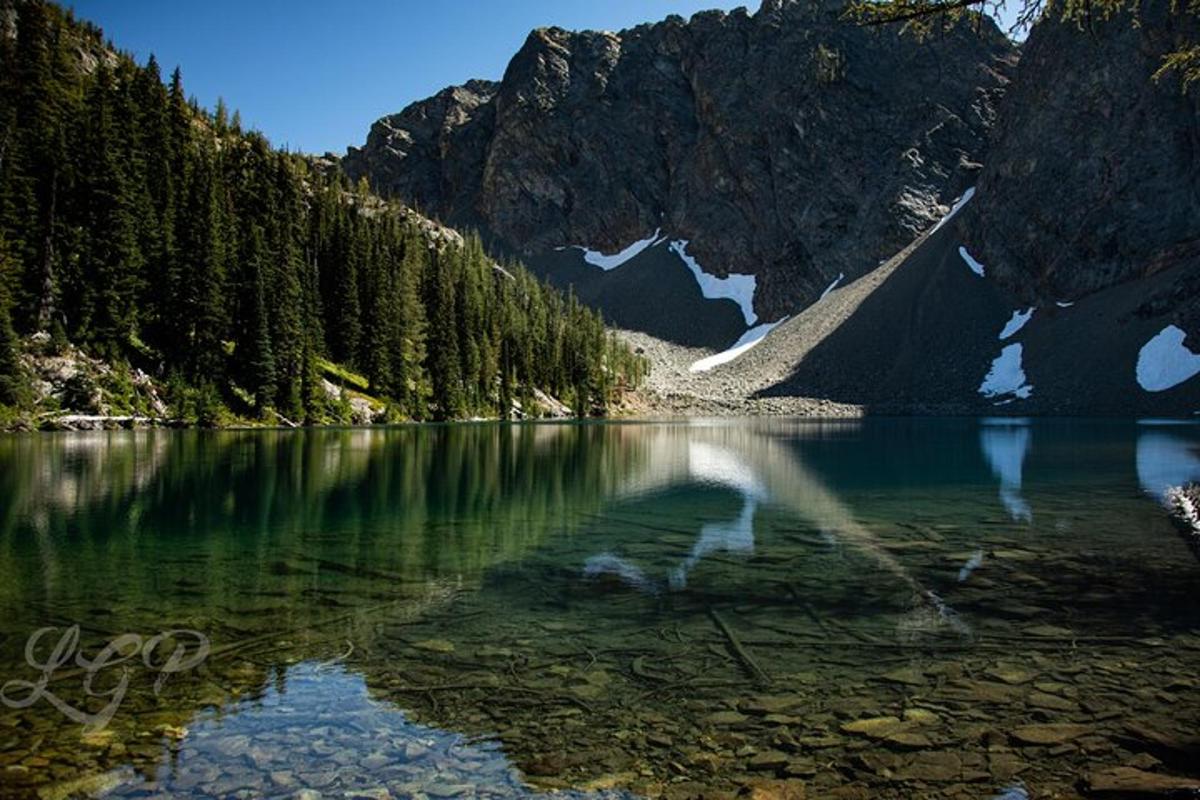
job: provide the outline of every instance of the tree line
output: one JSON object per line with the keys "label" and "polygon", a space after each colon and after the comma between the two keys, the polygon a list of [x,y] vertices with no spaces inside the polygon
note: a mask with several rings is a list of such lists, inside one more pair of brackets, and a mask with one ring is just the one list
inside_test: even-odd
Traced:
{"label": "tree line", "polygon": [[242,414],[317,423],[338,418],[323,381],[355,373],[366,379],[365,391],[386,401],[394,419],[508,416],[514,405],[529,409],[536,389],[562,399],[580,414],[603,414],[617,391],[639,381],[645,364],[607,332],[599,315],[539,281],[518,265],[497,265],[474,236],[460,237],[348,181],[334,164],[274,149],[262,134],[246,130],[221,102],[211,114],[186,95],[178,68],[165,84],[153,55],[143,67],[105,44],[100,30],[45,0],[0,0],[0,405],[20,406],[29,402],[29,382],[20,357],[23,337],[38,331],[115,363],[135,365],[171,386],[171,397],[210,408],[228,406]]}

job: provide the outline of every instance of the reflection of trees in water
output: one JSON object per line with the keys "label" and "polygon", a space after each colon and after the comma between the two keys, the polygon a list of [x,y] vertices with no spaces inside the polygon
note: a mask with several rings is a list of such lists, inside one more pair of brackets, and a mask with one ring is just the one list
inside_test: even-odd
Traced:
{"label": "reflection of trees in water", "polygon": [[39,614],[85,615],[98,608],[151,620],[238,616],[249,621],[255,608],[290,606],[289,613],[303,612],[307,603],[319,611],[356,602],[355,588],[369,596],[400,590],[405,582],[473,577],[494,562],[514,557],[543,541],[547,532],[569,526],[580,510],[599,501],[638,459],[637,439],[596,426],[519,426],[483,425],[288,432],[153,432],[0,438],[0,493],[5,499],[0,525],[0,597],[9,624],[23,629],[42,623]]}
{"label": "reflection of trees in water", "polygon": [[[81,772],[126,764],[148,767],[158,762],[163,744],[205,707],[219,715],[231,702],[259,697],[295,662],[335,658],[351,649],[356,657],[387,631],[425,617],[453,625],[452,602],[463,582],[472,583],[493,563],[520,557],[601,501],[640,458],[638,437],[596,425],[542,426],[483,425],[288,432],[149,432],[0,438],[0,605],[0,661],[7,676],[23,673],[23,640],[38,626],[83,623],[85,649],[92,654],[116,633],[135,632],[149,636],[166,627],[194,627],[213,639],[213,654],[198,673],[174,679],[161,699],[149,691],[154,678],[136,669],[130,693],[112,725],[114,741],[137,741],[119,755],[90,748],[71,758]],[[42,751],[74,752],[79,731],[58,727],[55,712],[44,704],[21,712],[0,709],[0,716],[18,715],[47,736]],[[77,680],[56,682],[58,694],[83,704]]]}

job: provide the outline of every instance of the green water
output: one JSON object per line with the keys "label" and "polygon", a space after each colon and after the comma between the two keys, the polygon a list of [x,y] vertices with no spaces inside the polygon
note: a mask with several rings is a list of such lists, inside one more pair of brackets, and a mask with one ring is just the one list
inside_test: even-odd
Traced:
{"label": "green water", "polygon": [[[31,635],[47,626],[32,655],[40,665],[73,624],[88,660],[123,633],[131,657],[88,676],[74,659],[55,670],[31,705],[29,684],[6,685],[0,712],[0,797],[505,797],[550,792],[604,796],[794,796],[802,784],[810,797],[1074,797],[1081,777],[1122,764],[1159,774],[1195,774],[1184,739],[1200,725],[1200,564],[1170,524],[1159,499],[1166,485],[1200,477],[1200,426],[906,419],[824,424],[776,420],[670,424],[492,425],[286,432],[158,432],[0,437],[0,681],[38,681],[25,650]],[[94,714],[120,691],[108,724],[86,728],[53,703]],[[167,655],[195,653],[200,635],[210,644],[203,661],[163,674]]]}

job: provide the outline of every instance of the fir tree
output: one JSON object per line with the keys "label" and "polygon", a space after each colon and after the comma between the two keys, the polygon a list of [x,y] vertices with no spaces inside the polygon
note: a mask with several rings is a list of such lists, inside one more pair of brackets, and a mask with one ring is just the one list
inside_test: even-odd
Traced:
{"label": "fir tree", "polygon": [[17,406],[23,404],[25,376],[19,357],[19,342],[13,327],[10,312],[10,298],[8,269],[10,261],[2,231],[0,234],[0,405]]}
{"label": "fir tree", "polygon": [[98,30],[79,24],[46,0],[0,1],[4,20],[16,19],[17,35],[0,40],[0,205],[0,402],[11,403],[24,384],[16,336],[49,329],[57,349],[71,342],[117,363],[134,362],[171,383],[173,401],[186,416],[219,423],[238,386],[251,390],[258,411],[273,407],[289,418],[316,424],[331,416],[323,374],[327,360],[366,371],[373,392],[409,419],[507,412],[517,396],[528,400],[535,388],[571,394],[580,409],[601,410],[615,388],[636,381],[642,363],[606,337],[599,317],[544,285],[516,265],[497,271],[476,236],[459,245],[430,237],[407,209],[372,196],[365,182],[353,187],[342,173],[272,147],[259,133],[244,133],[222,104],[210,115],[187,98],[179,68],[165,87],[153,56],[142,66],[105,45]]}
{"label": "fir tree", "polygon": [[243,290],[246,295],[248,313],[240,328],[235,352],[245,354],[241,357],[243,380],[254,395],[256,408],[260,414],[274,404],[276,388],[276,368],[267,303],[268,283],[266,246],[261,228],[254,226],[248,241],[243,259],[245,269],[248,275],[248,284]]}
{"label": "fir tree", "polygon": [[87,214],[87,256],[83,261],[82,285],[79,292],[82,304],[82,315],[77,328],[80,335],[103,353],[116,356],[134,333],[135,313],[134,303],[141,263],[131,199],[132,191],[126,180],[121,160],[111,104],[115,89],[110,83],[112,75],[101,66],[86,100],[88,122],[87,155],[90,166],[84,180]]}
{"label": "fir tree", "polygon": [[443,420],[461,417],[464,412],[464,403],[459,351],[454,268],[461,254],[456,252],[435,257],[428,304],[431,308],[429,342],[431,348],[430,373],[434,401],[436,405],[436,417]]}

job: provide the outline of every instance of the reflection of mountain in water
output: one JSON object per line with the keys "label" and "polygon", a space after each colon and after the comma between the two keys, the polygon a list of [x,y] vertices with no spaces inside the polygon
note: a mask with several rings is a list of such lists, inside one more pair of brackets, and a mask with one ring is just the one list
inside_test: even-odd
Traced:
{"label": "reflection of mountain in water", "polygon": [[[708,489],[733,490],[742,496],[742,509],[733,520],[705,522],[701,525],[698,536],[688,556],[669,572],[667,583],[673,590],[686,587],[688,573],[705,557],[719,552],[748,556],[754,554],[754,516],[760,502],[767,500],[767,494],[753,468],[740,459],[736,452],[721,446],[702,441],[685,441],[686,470],[678,476],[673,468],[678,464],[677,439],[669,435],[658,442],[668,442],[663,459],[654,459],[661,451],[654,446],[649,449],[652,470],[656,467],[663,471],[658,480],[647,480],[638,489],[643,493],[651,486],[661,487],[673,481],[698,485]],[[628,560],[609,551],[587,558],[582,571],[588,577],[611,575],[642,591],[657,592],[662,588],[659,581]]]}
{"label": "reflection of mountain in water", "polygon": [[1144,491],[1158,501],[1164,501],[1165,492],[1170,488],[1177,487],[1192,481],[1200,480],[1200,454],[1195,441],[1174,434],[1165,429],[1143,430],[1137,438],[1136,465],[1139,481]]}
{"label": "reflection of mountain in water", "polygon": [[[127,629],[151,635],[168,622],[209,632],[217,649],[201,682],[173,678],[165,699],[134,692],[113,729],[140,749],[91,755],[86,769],[160,765],[164,725],[189,727],[190,758],[212,753],[222,769],[262,759],[261,777],[293,755],[319,767],[299,779],[307,787],[328,771],[378,777],[389,764],[405,767],[414,794],[429,774],[417,754],[424,746],[451,786],[467,764],[489,785],[516,792],[513,766],[534,778],[605,778],[646,769],[671,777],[668,759],[646,765],[638,734],[669,718],[681,746],[707,733],[709,711],[739,706],[755,682],[720,626],[726,624],[781,687],[810,672],[821,687],[869,687],[889,666],[862,654],[917,644],[968,651],[967,618],[980,638],[996,632],[990,602],[1043,608],[1047,623],[1087,626],[1101,604],[1055,618],[1118,559],[1080,562],[1073,582],[1032,557],[1018,568],[1039,580],[1004,585],[1004,547],[1046,551],[1036,528],[995,523],[994,479],[1033,516],[1021,491],[1036,480],[1037,498],[1049,497],[1038,466],[1067,452],[1080,461],[1066,506],[1086,498],[1087,549],[1107,547],[1145,517],[1146,501],[1123,504],[1115,521],[1094,511],[1088,454],[1075,455],[1075,439],[1039,428],[1036,461],[1025,426],[958,424],[923,452],[894,446],[909,433],[898,429],[878,440],[867,425],[773,421],[677,425],[465,426],[361,432],[105,435],[58,448],[53,437],[0,439],[0,492],[14,502],[0,510],[0,624],[8,666],[31,627],[79,619],[95,641]],[[1186,434],[1152,430],[1136,435],[1137,475],[1146,489],[1200,469]],[[1119,448],[1098,459],[1132,489],[1134,437],[1122,431]],[[981,534],[988,537],[987,579],[958,582],[982,563]],[[449,730],[504,743],[504,752],[468,745]],[[70,730],[49,734],[44,747],[71,753]],[[342,728],[320,717],[332,702],[347,711]],[[343,660],[319,674],[304,664],[337,658]],[[246,755],[258,739],[273,742],[269,751]],[[305,742],[291,743],[280,730],[290,725]],[[294,794],[295,788],[267,785],[262,793]],[[936,502],[912,502],[914,485]],[[326,784],[338,796],[360,784]],[[395,739],[406,744],[403,759],[389,750]],[[1179,593],[1155,591],[1172,608]],[[225,717],[221,731],[204,709]],[[1038,509],[1043,530],[1052,513]]]}
{"label": "reflection of mountain in water", "polygon": [[1027,419],[1001,419],[984,420],[980,430],[980,446],[1000,484],[1000,499],[1014,521],[1032,522],[1032,510],[1021,494],[1023,464],[1031,444],[1031,430]]}
{"label": "reflection of mountain in water", "polygon": [[[753,522],[760,503],[775,503],[861,555],[913,593],[916,614],[902,621],[910,634],[921,635],[947,626],[964,634],[967,627],[948,606],[885,548],[877,536],[857,520],[849,508],[808,468],[790,440],[818,439],[858,429],[855,423],[816,423],[769,419],[751,424],[702,423],[645,430],[645,460],[633,484],[641,495],[675,485],[695,484],[703,488],[733,489],[742,496],[742,510],[732,521],[702,520],[689,554],[670,570],[669,585],[675,589],[685,588],[688,574],[705,558],[724,551],[752,556],[755,545]],[[659,591],[662,585],[644,568],[610,550],[586,559],[582,573],[589,578],[609,574],[641,590]]]}

